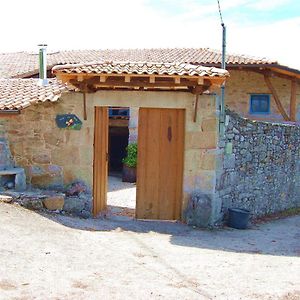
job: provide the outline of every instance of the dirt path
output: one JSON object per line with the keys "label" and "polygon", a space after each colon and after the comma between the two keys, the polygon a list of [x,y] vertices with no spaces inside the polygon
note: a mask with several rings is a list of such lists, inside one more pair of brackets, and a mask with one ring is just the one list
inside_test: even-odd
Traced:
{"label": "dirt path", "polygon": [[246,231],[241,231],[228,229],[212,231],[196,230],[181,224],[162,222],[123,221],[101,220],[86,220],[57,215],[43,215],[12,205],[0,204],[0,299],[223,299],[300,299],[300,216],[293,217],[262,225]]}

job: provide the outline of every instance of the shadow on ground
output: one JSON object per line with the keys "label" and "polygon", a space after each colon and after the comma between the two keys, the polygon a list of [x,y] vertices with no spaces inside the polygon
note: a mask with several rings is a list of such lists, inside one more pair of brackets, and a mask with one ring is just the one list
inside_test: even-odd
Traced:
{"label": "shadow on ground", "polygon": [[300,256],[300,216],[296,216],[269,222],[264,224],[256,225],[251,225],[249,229],[245,230],[238,230],[225,227],[221,229],[208,230],[202,229],[196,229],[179,222],[161,221],[149,221],[137,220],[127,217],[111,216],[107,218],[89,219],[82,219],[65,215],[42,213],[43,216],[55,222],[74,229],[97,232],[97,231],[120,232],[149,233],[165,234],[170,236],[170,243],[178,246],[204,248],[208,249],[242,253],[247,253],[271,255],[282,256]]}

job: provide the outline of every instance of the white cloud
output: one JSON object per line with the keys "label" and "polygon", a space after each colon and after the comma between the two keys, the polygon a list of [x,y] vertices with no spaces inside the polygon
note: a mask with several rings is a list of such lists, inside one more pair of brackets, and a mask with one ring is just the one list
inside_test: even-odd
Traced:
{"label": "white cloud", "polygon": [[297,36],[299,36],[300,28],[300,17],[293,19],[275,22],[271,24],[256,26],[239,27],[237,24],[232,24],[228,34],[228,47],[230,51],[249,54],[260,57],[265,56],[269,58],[277,60],[282,64],[288,65],[288,66],[300,69],[300,61],[299,57],[300,49],[300,44],[297,40]]}
{"label": "white cloud", "polygon": [[257,1],[253,0],[255,1],[250,1],[247,6],[254,9],[259,10],[269,10],[280,7],[285,5],[289,5],[291,1],[289,0],[269,0]]}
{"label": "white cloud", "polygon": [[[207,47],[221,49],[221,30],[217,8],[217,3],[204,1],[210,5],[198,5],[204,2],[192,0],[182,1],[174,0],[173,5],[180,5],[184,4],[185,8],[182,14],[171,15],[171,12],[162,11],[153,6],[148,0],[106,1],[87,0],[83,1],[73,0],[55,0],[44,2],[33,0],[22,1],[18,0],[2,1],[0,5],[1,16],[0,20],[1,36],[0,51],[21,51],[35,48],[38,43],[46,41],[51,49],[116,48],[187,47]],[[228,51],[236,53],[242,53],[259,56],[265,56],[277,59],[281,62],[300,69],[300,63],[298,57],[300,50],[300,43],[296,43],[300,30],[300,19],[296,18],[289,20],[258,25],[253,22],[241,23],[239,18],[232,19],[226,18],[228,33]],[[252,5],[255,1],[245,0],[229,0],[222,1],[224,13],[239,5]],[[272,0],[279,5],[282,0]]]}

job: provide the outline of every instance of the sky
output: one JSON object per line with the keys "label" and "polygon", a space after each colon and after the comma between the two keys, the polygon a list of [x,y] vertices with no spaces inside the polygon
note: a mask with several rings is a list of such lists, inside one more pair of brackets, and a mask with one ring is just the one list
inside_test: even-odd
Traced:
{"label": "sky", "polygon": [[[51,50],[125,48],[152,48],[191,47],[198,48],[207,47],[220,50],[222,41],[220,21],[218,10],[217,0],[80,0],[8,0],[0,2],[0,31],[1,37],[0,52],[23,51],[37,51],[37,44],[46,42]],[[227,29],[227,53],[244,54],[257,57],[265,57],[276,60],[281,64],[300,69],[300,0],[220,0],[224,22]]]}

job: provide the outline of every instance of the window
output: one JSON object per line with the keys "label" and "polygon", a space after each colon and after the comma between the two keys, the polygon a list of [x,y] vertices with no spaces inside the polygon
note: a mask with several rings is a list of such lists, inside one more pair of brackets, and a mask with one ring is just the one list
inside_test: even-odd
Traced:
{"label": "window", "polygon": [[112,118],[123,118],[128,119],[129,117],[129,108],[124,108],[114,107],[112,108],[113,107],[109,108],[109,117]]}
{"label": "window", "polygon": [[250,113],[253,114],[269,114],[270,112],[270,95],[266,94],[252,94],[250,97]]}

